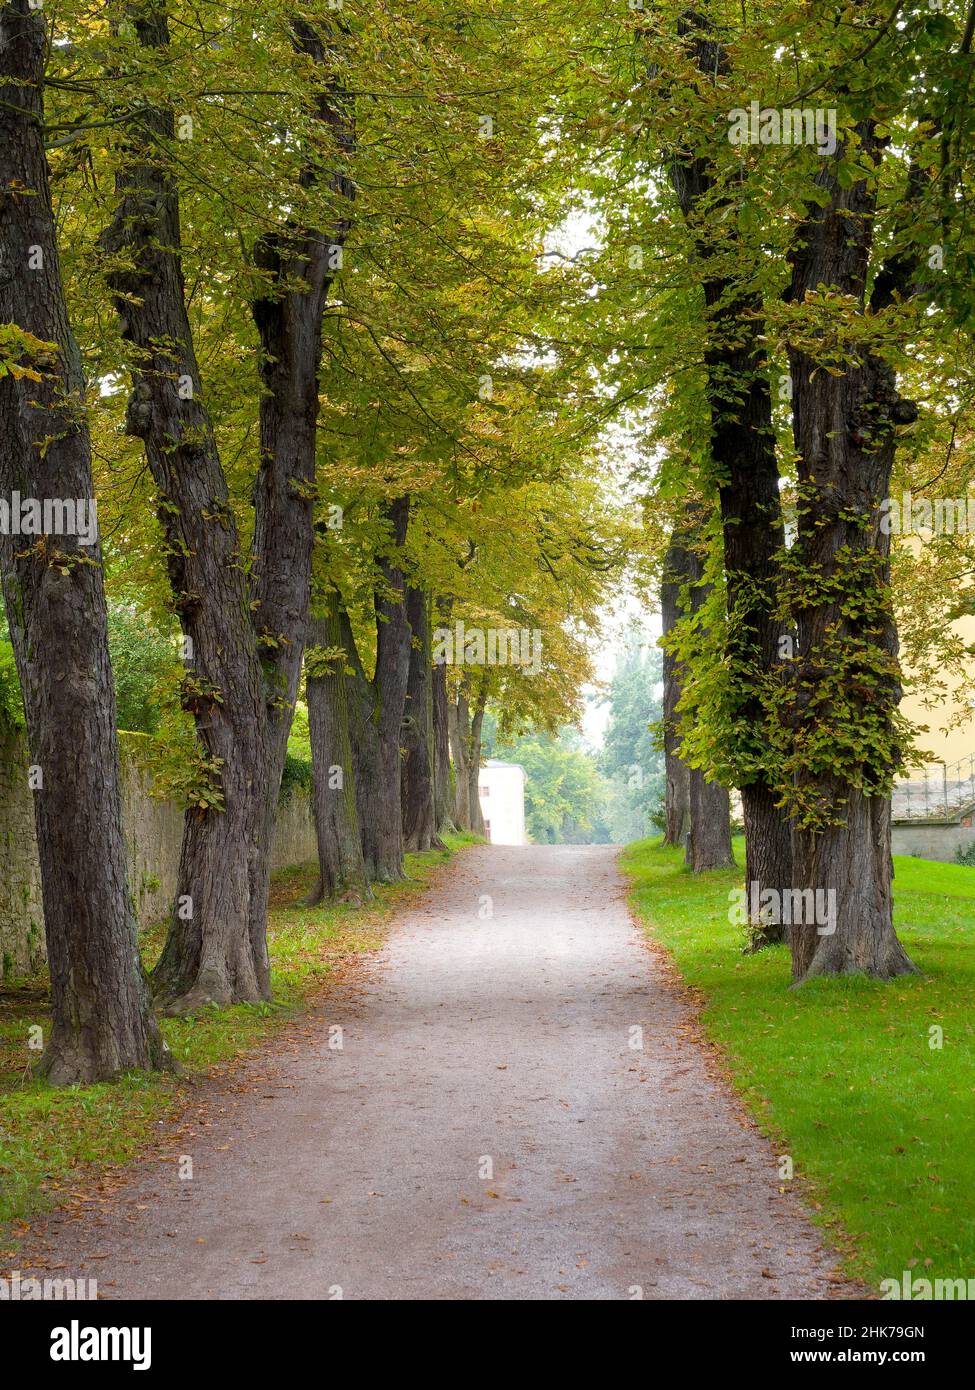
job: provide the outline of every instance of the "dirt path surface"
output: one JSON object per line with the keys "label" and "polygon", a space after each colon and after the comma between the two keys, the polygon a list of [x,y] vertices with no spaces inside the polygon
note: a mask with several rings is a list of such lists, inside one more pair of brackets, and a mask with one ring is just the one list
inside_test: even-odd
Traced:
{"label": "dirt path surface", "polygon": [[266,1057],[247,1065],[247,1089],[221,1106],[188,1146],[194,1177],[181,1182],[177,1162],[152,1162],[95,1214],[54,1216],[36,1226],[32,1250],[67,1273],[96,1276],[104,1296],[133,1298],[630,1299],[828,1297],[831,1264],[796,1199],[778,1190],[774,1155],[711,1072],[694,1035],[693,1016],[630,920],[612,847],[484,847],[465,851],[396,925],[365,987],[336,994],[270,1065]]}

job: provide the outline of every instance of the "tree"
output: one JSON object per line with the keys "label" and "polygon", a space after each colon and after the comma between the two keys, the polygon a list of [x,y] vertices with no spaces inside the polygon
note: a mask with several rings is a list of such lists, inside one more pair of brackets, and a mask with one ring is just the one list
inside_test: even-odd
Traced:
{"label": "tree", "polygon": [[[241,562],[239,534],[202,385],[188,314],[181,258],[180,196],[173,159],[159,155],[176,144],[175,113],[163,103],[134,103],[129,98],[127,139],[117,177],[117,209],[102,244],[112,259],[108,275],[124,338],[133,348],[127,430],[142,439],[161,503],[173,600],[187,640],[183,703],[194,715],[214,791],[187,812],[177,898],[167,941],[153,980],[155,992],[174,1013],[204,1005],[267,998],[271,991],[266,936],[271,831],[301,667],[310,592],[318,378],[322,313],[334,272],[333,248],[343,242],[349,226],[344,218],[326,235],[291,218],[256,242],[255,265],[262,278],[252,306],[261,341],[260,465],[255,493],[255,529],[250,583]],[[154,3],[134,14],[135,46],[126,44],[123,24],[116,29],[119,64],[143,75],[146,55],[164,54],[171,44],[165,3]],[[329,154],[348,155],[351,140],[344,96],[328,78],[309,99],[313,132],[326,128]],[[289,27],[295,62],[301,72],[328,63],[330,49],[315,25],[296,18]],[[320,165],[306,151],[298,182],[306,188],[319,183]],[[350,190],[343,173],[332,176],[332,190],[347,200]]]}
{"label": "tree", "polygon": [[[100,544],[75,534],[57,534],[52,521],[29,543],[4,526],[0,536],[4,597],[26,712],[52,1001],[52,1031],[39,1069],[55,1084],[92,1083],[131,1068],[164,1066],[167,1057],[150,1006],[138,950],[122,832],[119,755]],[[70,327],[61,276],[48,168],[43,145],[46,30],[43,17],[24,0],[11,0],[0,11],[0,76],[5,90],[0,115],[0,209],[0,320],[13,327],[14,354],[0,369],[0,486],[4,494],[35,500],[42,510],[89,504],[94,494],[81,360]]]}
{"label": "tree", "polygon": [[[187,811],[174,909],[167,940],[153,979],[154,992],[172,1012],[190,1011],[203,1005],[269,998],[270,974],[263,924],[256,938],[250,932],[251,872],[263,840],[263,789],[270,783],[269,744],[262,674],[251,624],[248,587],[237,528],[202,386],[188,315],[182,266],[179,191],[171,167],[157,152],[175,140],[175,117],[169,108],[151,104],[128,118],[128,136],[116,180],[117,206],[102,245],[112,259],[107,275],[124,339],[132,348],[131,389],[126,418],[127,431],[141,439],[159,495],[173,603],[183,629],[188,667],[183,686],[183,705],[194,717],[215,793]],[[155,54],[169,47],[168,14],[162,4],[144,9],[134,20],[138,48]],[[119,61],[137,61],[122,48]]]}
{"label": "tree", "polygon": [[[889,290],[877,287],[868,301],[868,274],[876,193],[873,175],[842,183],[828,164],[819,179],[829,201],[813,203],[795,246],[789,300],[824,308],[811,345],[794,332],[790,346],[795,435],[799,466],[799,503],[792,606],[797,617],[798,649],[792,673],[790,709],[800,819],[794,835],[795,876],[806,887],[839,894],[837,930],[826,936],[809,923],[791,933],[794,976],[801,981],[814,975],[860,971],[885,979],[914,969],[892,926],[889,772],[898,759],[893,713],[900,696],[896,630],[889,594],[889,541],[879,526],[880,507],[889,493],[898,426],[914,422],[917,406],[898,395],[894,372],[879,353],[855,342],[856,318],[867,311],[882,313]],[[879,165],[883,152],[872,116],[856,126],[857,157]],[[850,734],[853,726],[872,729],[875,744],[865,762]],[[845,301],[839,315],[830,312],[841,295]]]}
{"label": "tree", "polygon": [[[734,752],[745,827],[746,871],[750,903],[768,888],[780,894],[792,883],[791,827],[770,782],[762,688],[778,665],[783,627],[777,596],[784,540],[770,388],[764,358],[761,294],[742,288],[722,267],[722,248],[715,238],[713,217],[736,213],[735,181],[721,182],[709,155],[684,143],[669,158],[668,171],[682,213],[695,237],[694,255],[700,260],[705,311],[705,360],[711,433],[710,456],[721,515],[725,590],[728,609],[726,654],[737,696],[731,714],[737,747]],[[704,82],[715,84],[730,73],[728,54],[710,19],[687,9],[676,27]],[[718,825],[724,854],[726,807],[716,792],[692,785],[690,797],[702,797],[699,824]],[[752,947],[782,939],[782,924],[751,922]],[[705,206],[710,219],[701,235],[701,212]],[[700,835],[690,853],[696,858]]]}

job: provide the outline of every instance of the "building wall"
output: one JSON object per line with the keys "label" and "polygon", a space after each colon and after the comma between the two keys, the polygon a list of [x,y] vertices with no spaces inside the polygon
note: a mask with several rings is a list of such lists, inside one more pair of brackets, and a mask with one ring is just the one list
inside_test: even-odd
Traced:
{"label": "building wall", "polygon": [[525,778],[523,770],[519,766],[503,767],[485,766],[479,770],[479,797],[482,814],[489,829],[489,839],[493,844],[522,845],[526,843],[524,803],[524,788]]}
{"label": "building wall", "polygon": [[[31,792],[27,785],[27,753],[22,738],[0,739],[0,977],[32,973],[45,959],[40,877]],[[128,856],[129,882],[140,926],[165,919],[175,898],[184,813],[176,804],[151,796],[151,777],[137,765],[132,753],[141,735],[121,735],[122,762],[122,813]],[[309,796],[295,792],[279,807],[272,852],[272,869],[314,860],[318,853]]]}
{"label": "building wall", "polygon": [[953,862],[959,850],[967,849],[975,843],[975,828],[969,825],[946,823],[928,824],[917,822],[894,824],[892,828],[892,853],[945,862]]}
{"label": "building wall", "polygon": [[[933,708],[926,708],[924,702],[925,690],[909,691],[901,702],[900,711],[915,724],[927,727],[928,732],[919,734],[916,740],[917,748],[930,753],[940,761],[950,764],[975,754],[975,710],[970,710],[959,688],[959,681],[950,674],[946,677],[947,695]],[[951,623],[952,630],[971,648],[975,648],[975,618],[966,616]],[[947,727],[960,713],[968,715],[955,727]]]}

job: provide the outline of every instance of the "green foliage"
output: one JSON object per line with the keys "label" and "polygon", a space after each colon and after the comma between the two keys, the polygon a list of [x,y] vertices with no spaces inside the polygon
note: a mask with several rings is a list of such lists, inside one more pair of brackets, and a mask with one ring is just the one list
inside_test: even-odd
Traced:
{"label": "green foliage", "polygon": [[310,647],[305,650],[304,658],[306,679],[316,680],[335,675],[343,668],[347,660],[347,655],[343,647],[336,646],[330,648]]}
{"label": "green foliage", "polygon": [[118,728],[150,734],[159,731],[167,701],[182,672],[175,644],[175,633],[166,633],[134,604],[116,600],[109,604],[108,616],[110,653],[116,689]]}
{"label": "green foliage", "polygon": [[180,707],[174,695],[165,705],[159,729],[153,735],[123,734],[121,739],[123,751],[151,780],[151,795],[158,800],[172,800],[185,810],[220,811],[224,806],[220,777],[222,760],[209,754],[197,737],[192,721]]}
{"label": "green foliage", "polygon": [[12,645],[8,640],[0,638],[0,734],[11,733],[24,727],[24,715],[20,684]]}
{"label": "green foliage", "polygon": [[526,828],[535,843],[573,843],[606,842],[609,837],[600,817],[607,801],[608,787],[591,754],[582,747],[578,734],[573,729],[563,729],[556,735],[545,733],[528,734],[497,749],[497,756],[522,765],[526,774],[525,802]]}
{"label": "green foliage", "polygon": [[44,372],[56,364],[58,352],[57,344],[39,339],[14,323],[0,324],[0,378],[9,375],[17,379],[25,378],[39,382]]}
{"label": "green foliage", "polygon": [[307,705],[299,699],[296,706],[288,741],[288,752],[297,759],[310,763],[312,756]]}
{"label": "green foliage", "polygon": [[665,785],[663,752],[660,743],[662,661],[660,652],[638,630],[628,633],[626,647],[618,660],[608,694],[610,713],[602,749],[597,760],[600,769],[614,784],[608,810],[613,840],[623,841],[646,834],[660,811]]}
{"label": "green foliage", "polygon": [[282,778],[279,799],[282,803],[297,793],[307,793],[311,790],[313,778],[312,764],[310,758],[303,758],[295,755],[289,748],[285,761]]}

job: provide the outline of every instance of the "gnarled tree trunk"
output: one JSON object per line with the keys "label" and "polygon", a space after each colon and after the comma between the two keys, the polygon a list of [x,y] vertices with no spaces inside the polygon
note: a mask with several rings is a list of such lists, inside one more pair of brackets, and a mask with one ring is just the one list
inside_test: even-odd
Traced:
{"label": "gnarled tree trunk", "polygon": [[[291,224],[259,241],[254,259],[267,278],[253,311],[261,339],[260,471],[255,487],[255,530],[251,588],[246,581],[235,523],[209,417],[200,400],[200,381],[187,314],[181,262],[178,188],[160,153],[174,136],[172,111],[147,105],[130,113],[128,150],[117,180],[118,210],[102,242],[116,258],[108,273],[124,336],[135,348],[127,428],[144,440],[150,468],[160,494],[174,604],[191,645],[184,694],[223,804],[221,809],[191,809],[186,818],[176,906],[163,954],[152,979],[157,995],[173,1013],[207,1004],[263,999],[271,994],[266,927],[272,826],[300,672],[309,604],[321,317],[332,275],[331,248],[349,229],[343,220],[330,235]],[[166,6],[161,0],[129,15],[142,48],[164,50],[170,45]],[[352,139],[341,93],[334,84],[316,97],[316,116],[346,151]],[[318,31],[301,19],[292,21],[295,50],[322,65],[330,52]],[[307,186],[319,181],[318,162],[310,159],[302,180]],[[345,175],[335,174],[331,187],[351,197]]]}
{"label": "gnarled tree trunk", "polygon": [[[39,1069],[55,1084],[92,1083],[129,1069],[161,1066],[167,1061],[140,962],[121,821],[119,754],[100,544],[82,545],[79,535],[38,536],[33,543],[6,530],[0,534],[0,560],[9,625],[22,687],[34,778],[34,804],[52,1003],[52,1031]],[[42,379],[0,375],[0,490],[7,497],[79,502],[95,508],[81,360],[70,329],[61,278],[44,142],[43,86],[47,37],[44,18],[23,0],[13,0],[0,9],[0,318],[52,347],[50,357],[25,361]]]}

